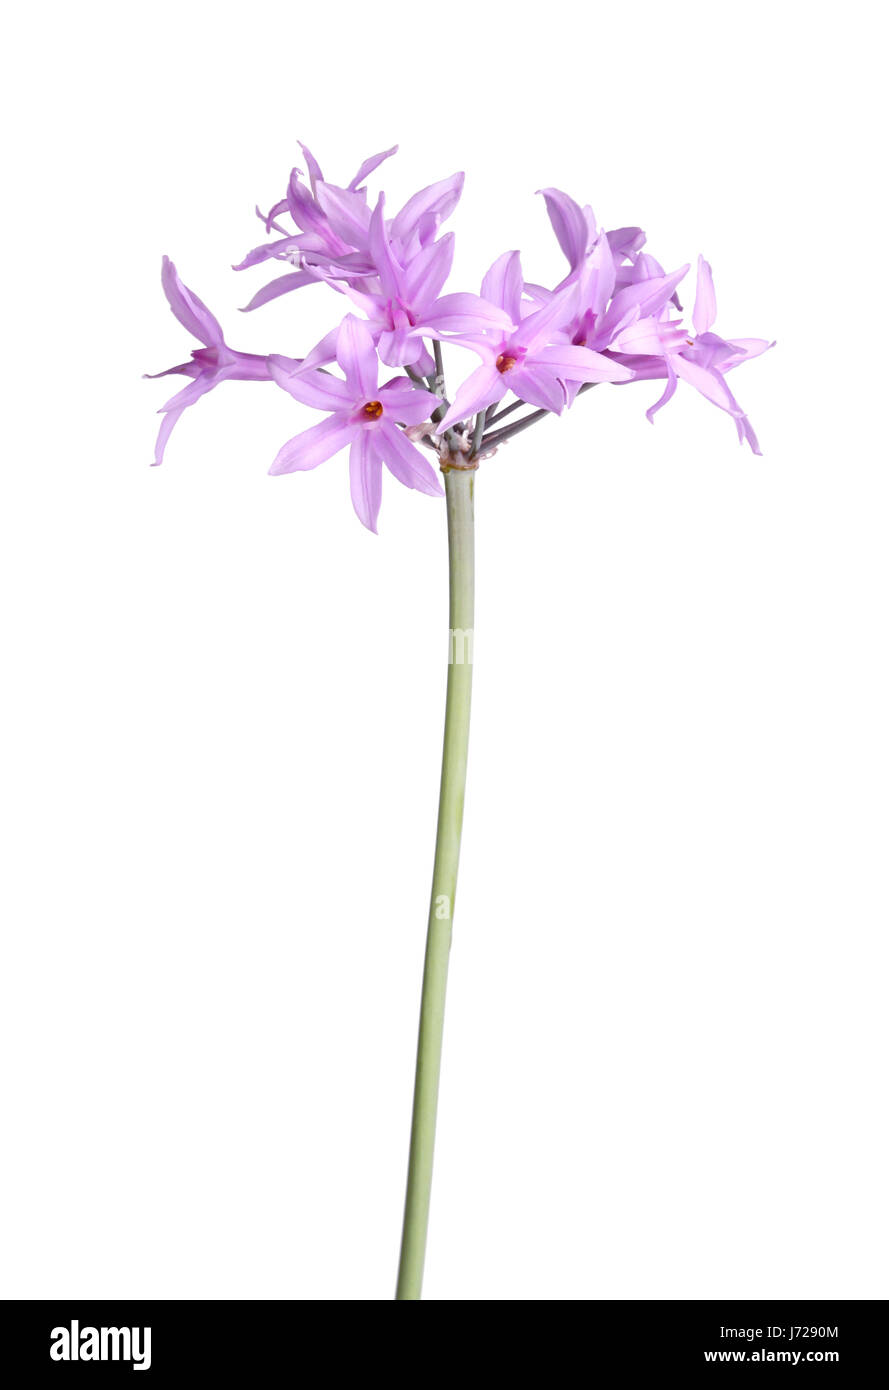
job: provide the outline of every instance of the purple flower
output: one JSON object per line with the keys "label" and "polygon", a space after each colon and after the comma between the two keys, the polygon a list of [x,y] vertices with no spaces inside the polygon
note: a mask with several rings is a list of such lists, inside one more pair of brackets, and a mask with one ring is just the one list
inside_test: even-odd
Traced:
{"label": "purple flower", "polygon": [[490,268],[482,284],[482,297],[501,308],[517,327],[506,333],[461,339],[482,357],[482,365],[461,385],[451,406],[439,427],[443,430],[499,401],[510,390],[523,401],[560,414],[568,400],[565,383],[629,381],[633,372],[625,366],[583,346],[564,341],[564,328],[577,314],[578,284],[570,283],[550,297],[546,305],[525,315],[522,299],[524,284],[518,251],[504,253]]}
{"label": "purple flower", "polygon": [[[726,372],[766,351],[773,344],[764,339],[724,339],[710,331],[716,316],[716,302],[711,269],[703,257],[699,255],[695,303],[692,318],[695,337],[684,335],[680,343],[664,346],[659,354],[630,360],[639,378],[667,377],[667,384],[661,398],[645,412],[649,421],[673,397],[679,379],[684,380],[706,398],[734,418],[741,443],[748,442],[754,454],[762,454],[750,421],[724,380]],[[649,346],[643,353],[653,352]]]}
{"label": "purple flower", "polygon": [[[298,168],[292,169],[287,194],[266,216],[257,212],[269,232],[274,227],[281,239],[254,248],[235,269],[242,270],[271,258],[282,259],[299,268],[262,287],[245,308],[249,311],[286,293],[320,279],[329,283],[373,281],[377,273],[370,251],[371,213],[363,180],[399,147],[367,159],[346,189],[327,182],[310,151],[302,146],[310,176],[308,189]],[[397,257],[405,265],[435,238],[440,224],[453,212],[461,195],[465,176],[461,172],[432,184],[412,196],[387,228]],[[291,234],[276,221],[286,211],[298,229]]]}
{"label": "purple flower", "polygon": [[273,379],[301,403],[329,412],[327,419],[295,436],[281,448],[270,469],[272,475],[313,469],[349,445],[351,494],[354,508],[363,524],[375,533],[381,499],[383,463],[403,485],[434,496],[443,492],[439,478],[426,458],[407,437],[400,425],[415,426],[426,420],[437,399],[430,392],[415,387],[405,378],[396,378],[378,387],[378,362],[369,326],[350,315],[340,324],[335,354],[345,380],[315,368],[296,367],[287,359],[270,358],[270,369]]}
{"label": "purple flower", "polygon": [[192,378],[192,382],[167,401],[160,411],[164,416],[157,438],[154,464],[161,465],[168,439],[183,411],[224,380],[270,380],[270,375],[267,357],[235,351],[225,343],[222,330],[217,320],[198,297],[182,283],[172,261],[164,256],[162,266],[162,283],[165,294],[176,319],[205,346],[192,351],[190,362],[183,363],[156,374],[146,374],[155,378],[173,374],[185,375]]}
{"label": "purple flower", "polygon": [[510,329],[513,321],[503,309],[472,293],[453,293],[440,298],[440,292],[450,272],[454,250],[453,232],[421,247],[404,265],[397,259],[384,217],[384,197],[381,193],[370,220],[368,236],[369,249],[379,280],[379,291],[361,291],[347,284],[344,292],[366,314],[382,362],[395,367],[415,364],[425,353],[422,336],[439,338],[448,333],[461,334],[483,333],[487,328]]}

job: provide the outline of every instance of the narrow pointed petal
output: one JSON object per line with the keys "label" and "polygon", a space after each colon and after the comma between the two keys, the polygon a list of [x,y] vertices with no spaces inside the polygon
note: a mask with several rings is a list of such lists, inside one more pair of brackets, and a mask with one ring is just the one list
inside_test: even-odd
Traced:
{"label": "narrow pointed petal", "polygon": [[720,374],[716,371],[705,368],[681,356],[676,355],[670,359],[676,374],[691,385],[705,397],[720,408],[735,416],[743,415]]}
{"label": "narrow pointed petal", "polygon": [[404,378],[397,378],[378,389],[377,397],[383,404],[387,416],[405,425],[419,424],[430,416],[439,403],[438,399],[433,393],[412,384]]}
{"label": "narrow pointed petal", "polygon": [[384,421],[377,433],[377,446],[387,468],[405,486],[433,496],[442,495],[443,488],[436,472],[425,455],[413,445],[396,425]]}
{"label": "narrow pointed petal", "polygon": [[279,451],[268,472],[273,475],[313,469],[337,453],[355,437],[356,427],[349,423],[347,415],[339,413],[331,416],[289,440]]}
{"label": "narrow pointed petal", "polygon": [[316,234],[327,240],[330,230],[325,215],[313,196],[300,180],[298,169],[292,169],[286,197],[287,208],[296,226],[306,232]]}
{"label": "narrow pointed petal", "polygon": [[570,321],[576,310],[578,295],[577,285],[573,284],[553,295],[549,303],[523,320],[511,339],[513,343],[532,351],[543,345],[553,332]]}
{"label": "narrow pointed petal", "polygon": [[588,227],[583,211],[577,203],[566,194],[555,188],[547,188],[539,191],[545,200],[548,215],[560,246],[572,269],[577,267],[587,252]]}
{"label": "narrow pointed petal", "polygon": [[215,387],[221,377],[217,372],[207,370],[175,394],[160,408],[159,412],[180,411],[192,405],[202,396]]}
{"label": "narrow pointed petal", "polygon": [[611,383],[633,380],[633,372],[615,360],[586,348],[569,345],[552,345],[537,350],[532,362],[541,364],[563,381]]}
{"label": "narrow pointed petal", "polygon": [[530,404],[560,414],[568,401],[564,386],[557,376],[548,368],[526,360],[525,366],[513,373],[509,373],[511,389],[523,400]]}
{"label": "narrow pointed petal", "polygon": [[367,158],[362,164],[348,186],[348,191],[357,191],[360,186],[369,175],[386,160],[396,154],[399,148],[397,144],[386,151]]}
{"label": "narrow pointed petal", "polygon": [[316,192],[317,200],[335,232],[350,246],[356,249],[365,249],[368,245],[371,211],[363,197],[357,194],[326,183],[319,183]]}
{"label": "narrow pointed petal", "polygon": [[646,237],[641,228],[635,227],[623,227],[606,233],[609,242],[614,255],[619,258],[629,258],[640,250],[645,243]]}
{"label": "narrow pointed petal", "polygon": [[291,260],[301,251],[302,233],[252,249],[241,262],[231,267],[236,271],[247,269],[273,258]]}
{"label": "narrow pointed petal", "polygon": [[634,318],[657,314],[670,300],[677,286],[688,272],[688,264],[667,275],[662,274],[634,282],[617,292],[597,328],[594,340],[597,347],[604,346],[610,341],[610,335],[618,331]]}
{"label": "narrow pointed petal", "polygon": [[450,177],[432,184],[413,195],[395,217],[391,227],[391,236],[401,243],[407,243],[414,235],[418,235],[420,244],[424,245],[435,237],[439,224],[451,215],[461,196],[465,176],[461,171]]}
{"label": "narrow pointed petal", "polygon": [[326,334],[310,351],[301,364],[302,369],[307,370],[317,367],[326,366],[336,360],[336,346],[339,333],[339,325]]}
{"label": "narrow pointed petal", "polygon": [[351,445],[349,465],[351,497],[355,511],[364,526],[372,532],[377,534],[377,520],[381,504],[382,486],[382,462],[376,450],[375,431],[360,428]]}
{"label": "narrow pointed petal", "polygon": [[256,216],[263,222],[267,235],[273,230],[284,236],[288,234],[286,230],[277,220],[282,213],[288,210],[288,203],[286,197],[272,206],[267,214],[263,214],[257,205],[255,209]]}
{"label": "narrow pointed petal", "polygon": [[323,182],[323,174],[317,161],[306,145],[300,141],[299,144],[305,158],[313,194],[317,184]]}
{"label": "narrow pointed petal", "polygon": [[306,285],[318,282],[316,277],[307,272],[299,271],[280,276],[263,287],[257,292],[241,312],[249,312],[283,295]]}
{"label": "narrow pointed petal", "polygon": [[417,327],[453,333],[478,333],[491,327],[508,333],[514,326],[508,313],[483,298],[467,292],[456,292],[436,300],[423,314],[423,324]]}
{"label": "narrow pointed petal", "polygon": [[646,418],[653,424],[655,414],[666,405],[675,393],[677,385],[677,378],[668,359],[666,364],[667,370],[667,383],[662,394],[658,399],[646,412]]}
{"label": "narrow pointed petal", "polygon": [[602,316],[614,292],[616,280],[616,270],[612,249],[607,237],[603,235],[599,238],[584,265],[581,276],[581,304],[588,304],[597,318]]}
{"label": "narrow pointed petal", "polygon": [[176,405],[167,404],[164,408],[164,416],[159,429],[155,449],[154,467],[160,465],[163,461],[165,449],[171,433],[184,411],[198,399],[212,389],[216,382],[213,378],[208,376],[192,383],[192,393],[189,399],[181,399],[186,395],[185,391],[179,393],[179,399]]}
{"label": "narrow pointed petal", "polygon": [[491,266],[484,277],[481,288],[482,298],[492,304],[499,307],[514,325],[521,323],[521,301],[523,286],[523,279],[520,254],[517,250],[502,254]]}
{"label": "narrow pointed petal", "polygon": [[183,284],[171,259],[164,255],[162,265],[162,287],[175,317],[192,335],[208,346],[217,346],[223,343],[222,329],[217,320],[199,298]]}
{"label": "narrow pointed petal", "polygon": [[162,465],[166,447],[173,429],[183,413],[184,407],[165,413],[160,426],[155,446],[155,455],[152,467]]}
{"label": "narrow pointed petal", "polygon": [[381,192],[370,221],[369,234],[369,249],[379,277],[384,299],[397,300],[405,295],[405,276],[404,269],[395,258],[385,226],[384,214],[385,210],[385,195]]}
{"label": "narrow pointed petal", "polygon": [[430,244],[418,253],[405,270],[403,280],[406,302],[410,305],[413,312],[422,313],[422,306],[428,305],[437,298],[451,271],[454,252],[454,233],[448,233],[436,242]]}
{"label": "narrow pointed petal", "polygon": [[483,364],[472,373],[462,384],[457,392],[453,403],[438,426],[440,432],[483,409],[501,399],[511,387],[506,375],[500,373],[493,364]]}
{"label": "narrow pointed petal", "polygon": [[195,377],[200,376],[205,369],[197,362],[191,361],[177,365],[158,373],[143,373],[143,379],[159,379],[171,374]]}
{"label": "narrow pointed petal", "polygon": [[372,399],[377,388],[378,374],[377,355],[368,325],[349,314],[341,324],[337,335],[336,357],[355,399],[362,398],[366,401]]}
{"label": "narrow pointed petal", "polygon": [[716,317],[716,302],[711,267],[701,254],[699,255],[697,271],[696,294],[692,318],[695,334],[703,334],[711,329]]}
{"label": "narrow pointed petal", "polygon": [[747,442],[755,456],[763,456],[757,437],[749,421],[748,417],[745,415],[736,420],[736,424],[738,428],[739,438],[741,443]]}
{"label": "narrow pointed petal", "polygon": [[609,345],[613,350],[629,354],[641,354],[662,355],[675,352],[687,344],[687,331],[683,326],[681,320],[662,320],[649,316],[637,318],[613,336]]}
{"label": "narrow pointed petal", "polygon": [[740,339],[726,340],[728,346],[734,350],[732,356],[722,363],[722,369],[726,371],[760,355],[775,345],[775,340],[770,341],[765,339],[746,338]]}
{"label": "narrow pointed petal", "polygon": [[354,395],[345,382],[329,374],[318,371],[294,369],[289,359],[279,358],[273,355],[269,359],[269,372],[273,380],[296,400],[315,409],[331,411],[344,411],[354,405]]}
{"label": "narrow pointed petal", "polygon": [[380,295],[368,293],[356,289],[353,285],[346,283],[337,286],[348,299],[370,320],[375,324],[374,331],[378,331],[381,324],[390,322],[386,302]]}

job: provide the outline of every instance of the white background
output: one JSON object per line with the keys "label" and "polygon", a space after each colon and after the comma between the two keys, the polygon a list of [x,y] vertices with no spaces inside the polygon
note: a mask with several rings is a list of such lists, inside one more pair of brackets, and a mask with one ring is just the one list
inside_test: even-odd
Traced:
{"label": "white background", "polygon": [[265,476],[279,444],[315,418],[272,386],[224,386],[183,418],[161,470],[148,469],[165,382],[141,381],[191,350],[159,290],[162,252],[222,319],[234,347],[301,355],[342,312],[320,286],[243,317],[238,311],[268,274],[228,269],[263,236],[252,209],[281,197],[301,136],[335,182],[397,139],[403,152],[380,172],[393,204],[458,167],[467,171],[452,289],[472,289],[501,250],[522,246],[529,279],[560,277],[563,265],[535,189],[551,183],[592,204],[606,227],[639,222],[668,268],[705,252],[716,277],[721,332],[777,338],[778,347],[731,379],[764,445],[762,460],[737,446],[731,421],[683,386],[652,428],[643,417],[660,385],[603,388],[503,450],[479,473],[476,692],[462,872],[455,927],[426,1296],[440,1300],[886,1296],[886,1164],[887,506],[881,102],[883,48],[870,4],[610,5],[342,5],[156,3],[40,5],[7,17],[4,86],[3,745],[2,1294],[387,1300],[394,1286],[437,787],[447,638],[444,506],[387,480],[378,539],[350,511],[345,454],[310,475]]}

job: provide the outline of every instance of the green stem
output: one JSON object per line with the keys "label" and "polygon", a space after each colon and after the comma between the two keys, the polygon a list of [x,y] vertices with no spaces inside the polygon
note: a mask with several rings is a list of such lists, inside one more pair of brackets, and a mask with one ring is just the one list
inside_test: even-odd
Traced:
{"label": "green stem", "polygon": [[445,473],[449,547],[450,641],[442,769],[436,844],[422,992],[406,1200],[396,1300],[420,1299],[428,1224],[448,965],[462,826],[470,717],[474,599],[474,531],[473,510],[474,470],[450,468]]}

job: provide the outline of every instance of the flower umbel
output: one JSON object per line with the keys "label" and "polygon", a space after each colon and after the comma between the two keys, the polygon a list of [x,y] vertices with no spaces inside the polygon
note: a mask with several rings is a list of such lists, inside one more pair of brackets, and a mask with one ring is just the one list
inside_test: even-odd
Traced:
{"label": "flower umbel", "polygon": [[[164,257],[162,283],[174,315],[202,343],[186,361],[158,375],[181,374],[191,381],[165,404],[154,462],[161,463],[170,434],[184,410],[225,380],[275,381],[303,405],[328,412],[326,419],[298,434],[280,450],[271,473],[306,471],[349,446],[352,501],[363,524],[376,531],[384,466],[406,486],[431,495],[442,491],[425,448],[442,467],[471,466],[529,426],[551,414],[560,414],[593,385],[665,380],[663,394],[646,412],[651,420],[683,381],[734,419],[740,440],[759,453],[755,432],[726,382],[726,374],[772,345],[766,339],[724,339],[713,332],[715,297],[710,266],[699,257],[696,296],[690,324],[684,322],[676,291],[689,265],[669,273],[645,248],[644,232],[632,225],[605,232],[590,208],[554,187],[542,190],[546,211],[569,268],[553,287],[525,281],[519,251],[503,252],[483,277],[480,294],[446,290],[454,259],[454,233],[440,231],[460,200],[465,175],[458,173],[426,185],[388,218],[384,193],[369,201],[367,181],[397,150],[397,146],[367,158],[344,187],[326,180],[315,155],[302,145],[303,167],[292,168],[284,195],[259,219],[276,238],[249,251],[236,270],[284,261],[289,270],[260,288],[246,307],[250,311],[294,290],[321,282],[348,301],[350,310],[303,358],[236,351],[227,346],[219,323]],[[452,345],[481,359],[449,397],[444,376],[443,351]],[[405,373],[376,388],[380,365]],[[344,377],[325,370],[336,361]]]}

